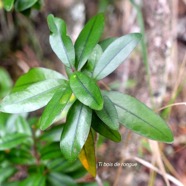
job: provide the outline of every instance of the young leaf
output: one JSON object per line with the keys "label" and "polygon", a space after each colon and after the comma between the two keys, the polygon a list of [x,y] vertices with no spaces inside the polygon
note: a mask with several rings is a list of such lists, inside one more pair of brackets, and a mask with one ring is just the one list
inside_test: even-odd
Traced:
{"label": "young leaf", "polygon": [[21,149],[22,148],[16,149],[18,148],[12,148],[14,149],[10,149],[12,150],[6,155],[8,160],[12,163],[15,164],[27,165],[31,165],[35,163],[36,163],[35,160],[34,156],[33,156],[29,150]]}
{"label": "young leaf", "polygon": [[16,0],[15,5],[16,12],[17,11],[23,11],[33,6],[38,0]]}
{"label": "young leaf", "polygon": [[47,129],[55,120],[55,119],[62,111],[68,103],[72,94],[72,92],[69,86],[67,86],[66,89],[60,89],[57,91],[56,92],[45,108],[42,115],[40,119],[40,129],[43,130]]}
{"label": "young leaf", "polygon": [[116,130],[118,130],[119,126],[119,123],[117,111],[114,105],[110,99],[106,96],[102,97],[104,98],[104,102],[103,109],[99,111],[96,111],[97,116],[111,129]]}
{"label": "young leaf", "polygon": [[50,173],[48,177],[48,179],[51,184],[51,185],[60,186],[77,186],[77,185],[74,180],[70,177],[69,176],[58,173]]}
{"label": "young leaf", "polygon": [[30,139],[28,136],[28,135],[20,133],[11,133],[9,134],[8,134],[2,138],[0,138],[0,150],[3,150],[10,149],[19,145],[26,142]]}
{"label": "young leaf", "polygon": [[112,42],[116,40],[116,38],[107,38],[107,39],[100,41],[99,44],[104,52],[108,46],[112,43],[114,43]]}
{"label": "young leaf", "polygon": [[90,132],[86,142],[81,151],[79,155],[79,158],[81,162],[87,171],[94,177],[96,177],[96,161],[95,152],[94,137],[91,131]]}
{"label": "young leaf", "polygon": [[75,163],[73,162],[68,161],[62,157],[62,154],[61,157],[52,159],[48,161],[46,165],[49,170],[51,171],[49,172],[65,172],[67,168],[68,170],[69,166],[72,166],[72,163]]}
{"label": "young leaf", "polygon": [[141,38],[141,34],[137,33],[133,33],[121,37],[112,42],[104,52],[100,59],[97,63],[93,73],[93,77],[97,80],[99,80],[105,77],[115,70],[128,56],[136,46],[140,40]]}
{"label": "young leaf", "polygon": [[59,142],[60,140],[61,134],[63,129],[63,125],[58,125],[60,126],[56,126],[49,130],[44,132],[40,137],[39,139],[42,141],[51,142]]}
{"label": "young leaf", "polygon": [[65,86],[66,82],[65,80],[59,79],[50,79],[44,81],[38,82],[26,87],[24,86],[19,87],[21,88],[16,87],[16,92],[15,90],[9,95],[5,97],[2,101],[0,105],[0,111],[10,113],[17,113],[28,112],[36,110],[46,105],[52,97],[56,91],[60,88],[61,89]]}
{"label": "young leaf", "polygon": [[51,32],[51,34],[49,39],[52,49],[61,61],[68,67],[74,69],[75,61],[75,54],[73,44],[69,36],[67,36],[66,29],[66,25],[64,21],[62,19],[54,17],[53,15],[49,15],[47,19],[49,28]]}
{"label": "young leaf", "polygon": [[44,160],[48,160],[52,159],[61,158],[62,156],[59,145],[59,143],[50,143],[52,144],[47,145],[42,148],[40,152],[41,156],[41,159]]}
{"label": "young leaf", "polygon": [[120,142],[121,140],[121,136],[119,132],[117,130],[113,130],[111,129],[106,125],[94,114],[93,115],[92,119],[92,123],[91,125],[94,130],[103,136],[115,142]]}
{"label": "young leaf", "polygon": [[15,125],[18,133],[23,133],[29,135],[27,136],[31,136],[32,135],[31,126],[30,128],[28,121],[27,123],[26,119],[21,116],[17,116],[16,120],[15,121]]}
{"label": "young leaf", "polygon": [[99,60],[103,52],[101,47],[97,44],[93,51],[92,52],[86,64],[83,69],[83,72],[88,72],[86,71],[90,72],[87,74],[91,75],[89,76],[92,77],[92,73],[98,60]]}
{"label": "young leaf", "polygon": [[11,166],[7,166],[7,167],[0,168],[0,184],[3,184],[3,182],[13,175],[16,171],[16,169],[15,168]]}
{"label": "young leaf", "polygon": [[72,106],[67,116],[67,120],[63,130],[62,133],[60,144],[61,149],[62,153],[66,159],[73,161],[74,160],[77,158],[82,148],[85,143],[88,136],[90,130],[92,113],[91,109],[84,105],[78,101],[76,101]]}
{"label": "young leaf", "polygon": [[3,2],[4,8],[8,11],[9,11],[13,8],[14,2],[14,0],[4,0]]}
{"label": "young leaf", "polygon": [[76,55],[77,69],[80,70],[84,65],[89,57],[89,56],[98,42],[103,31],[104,27],[104,18],[103,14],[100,14],[95,16],[91,19],[90,19],[81,32],[77,39],[75,43],[75,51]]}
{"label": "young leaf", "polygon": [[66,80],[66,78],[61,74],[53,70],[48,69],[44,68],[33,68],[28,71],[28,72],[24,74],[17,80],[13,90],[13,92],[15,92],[20,89],[23,88],[24,88],[35,83],[44,81],[50,79],[62,79]]}
{"label": "young leaf", "polygon": [[46,184],[46,178],[43,174],[39,173],[37,174],[29,175],[29,177],[22,181],[20,185],[21,186],[34,186],[32,185],[37,186],[45,186]]}
{"label": "young leaf", "polygon": [[12,82],[11,78],[6,70],[2,68],[0,68],[0,99],[7,95],[10,91],[12,86]]}
{"label": "young leaf", "polygon": [[95,81],[86,75],[80,72],[76,72],[72,74],[70,78],[70,86],[73,92],[79,101],[93,109],[97,110],[101,110],[103,107],[103,99],[100,90]]}
{"label": "young leaf", "polygon": [[139,134],[148,138],[155,140],[169,143],[173,141],[173,135],[170,129],[166,123],[164,122],[162,118],[161,118],[145,105],[136,99],[128,95],[123,94],[118,92],[106,92],[106,94],[112,101],[115,105],[116,109],[117,109],[120,123],[126,127]]}

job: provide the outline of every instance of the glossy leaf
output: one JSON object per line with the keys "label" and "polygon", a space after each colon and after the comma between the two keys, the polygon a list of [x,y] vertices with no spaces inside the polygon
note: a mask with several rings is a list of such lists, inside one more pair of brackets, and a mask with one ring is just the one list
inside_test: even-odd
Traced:
{"label": "glossy leaf", "polygon": [[12,148],[14,149],[10,149],[12,150],[6,155],[8,160],[12,163],[16,164],[25,165],[31,165],[37,162],[35,162],[35,157],[33,157],[33,155],[31,153],[30,149],[28,150],[20,148],[19,149],[15,148]]}
{"label": "glossy leaf", "polygon": [[14,167],[10,166],[6,167],[0,168],[0,184],[1,184],[10,177],[16,172],[16,169]]}
{"label": "glossy leaf", "polygon": [[42,148],[40,152],[41,156],[42,161],[43,160],[46,160],[58,158],[60,157],[61,159],[62,155],[60,149],[59,143],[52,143],[48,145],[47,145]]}
{"label": "glossy leaf", "polygon": [[34,186],[32,185],[37,186],[45,186],[46,184],[46,177],[42,174],[38,173],[38,174],[29,175],[28,178],[27,178],[20,183],[20,186]]}
{"label": "glossy leaf", "polygon": [[75,43],[76,61],[77,69],[80,70],[84,65],[88,59],[94,48],[98,42],[102,34],[104,27],[104,18],[103,14],[100,14],[95,16],[91,19],[90,19],[81,32],[77,39]]}
{"label": "glossy leaf", "polygon": [[65,85],[66,84],[65,80],[59,79],[51,79],[39,82],[30,85],[30,86],[25,87],[20,86],[20,88],[16,87],[16,93],[15,91],[9,95],[4,98],[0,105],[0,111],[10,113],[17,113],[28,112],[36,110],[43,107],[44,106],[48,103],[56,91],[60,88],[62,89]]}
{"label": "glossy leaf", "polygon": [[92,73],[94,69],[96,64],[100,58],[103,52],[101,47],[97,44],[93,51],[92,52],[89,58],[88,59],[88,60],[82,71],[91,77],[92,77]]}
{"label": "glossy leaf", "polygon": [[94,137],[91,131],[90,132],[86,142],[81,151],[79,155],[79,158],[81,162],[87,171],[94,177],[96,177],[96,161],[95,152]]}
{"label": "glossy leaf", "polygon": [[19,145],[23,143],[24,143],[28,142],[29,138],[28,135],[20,133],[11,133],[7,135],[2,138],[0,138],[0,150],[3,150],[10,149]]}
{"label": "glossy leaf", "polygon": [[97,116],[111,129],[116,130],[118,130],[119,126],[119,123],[117,111],[114,105],[110,99],[106,96],[102,97],[104,98],[104,105],[102,110],[98,111],[96,111]]}
{"label": "glossy leaf", "polygon": [[60,126],[56,126],[49,130],[44,132],[40,137],[39,139],[42,141],[51,142],[59,142],[60,140],[61,134],[63,129],[63,125],[58,125]]}
{"label": "glossy leaf", "polygon": [[32,135],[31,126],[30,128],[28,121],[27,123],[26,119],[21,116],[17,116],[16,120],[15,121],[16,131],[19,133],[23,133],[29,135],[27,136],[31,136]]}
{"label": "glossy leaf", "polygon": [[72,92],[69,86],[68,86],[64,89],[60,89],[57,91],[56,92],[45,108],[42,115],[40,119],[40,129],[43,130],[47,129],[55,120],[55,119],[63,110],[68,103],[69,103]]}
{"label": "glossy leaf", "polygon": [[51,185],[60,186],[77,186],[77,185],[74,180],[70,177],[66,175],[58,173],[50,173],[48,177],[48,179],[51,184]]}
{"label": "glossy leaf", "polygon": [[100,41],[99,44],[104,52],[108,46],[112,43],[114,43],[112,42],[116,40],[116,38],[107,38],[107,39]]}
{"label": "glossy leaf", "polygon": [[91,109],[86,106],[82,104],[78,101],[76,101],[72,106],[67,116],[67,120],[63,130],[62,133],[60,144],[61,149],[62,153],[66,159],[73,161],[74,160],[77,158],[86,141],[87,138],[90,130],[92,113]]}
{"label": "glossy leaf", "polygon": [[136,99],[128,95],[117,92],[106,92],[106,94],[112,101],[115,105],[116,109],[117,109],[120,123],[126,127],[139,134],[140,135],[144,136],[151,139],[169,143],[174,141],[173,140],[173,135],[169,127],[168,126],[161,117],[156,114],[149,108],[145,105]]}
{"label": "glossy leaf", "polygon": [[72,162],[68,161],[61,156],[60,158],[56,158],[49,161],[48,161],[46,165],[48,169],[52,172],[66,172],[66,169],[67,171],[69,167],[74,166],[72,165],[76,162]]}
{"label": "glossy leaf", "polygon": [[137,33],[132,33],[134,34],[129,34],[121,37],[112,42],[104,52],[100,59],[96,65],[95,70],[94,68],[93,77],[98,80],[99,80],[107,76],[115,70],[129,55],[132,51],[137,45],[141,38],[141,34]]}
{"label": "glossy leaf", "polygon": [[51,45],[52,49],[61,61],[68,67],[73,69],[75,64],[75,54],[73,44],[69,36],[67,36],[66,29],[66,25],[65,23],[62,19],[54,17],[53,15],[49,15],[47,19],[48,21],[48,25],[51,32],[49,40]]}
{"label": "glossy leaf", "polygon": [[5,9],[8,11],[10,11],[13,7],[14,4],[14,0],[3,0],[3,4]]}
{"label": "glossy leaf", "polygon": [[73,92],[79,101],[93,109],[97,110],[101,110],[103,107],[103,99],[100,90],[95,81],[86,75],[80,72],[75,72],[75,73],[71,75],[70,80],[70,86]]}
{"label": "glossy leaf", "polygon": [[98,118],[94,113],[92,119],[92,123],[91,125],[94,130],[103,136],[115,142],[119,142],[121,141],[121,137],[120,133],[116,130],[114,130],[110,129],[107,125],[106,126],[104,122],[103,124],[103,121]]}
{"label": "glossy leaf", "polygon": [[11,78],[6,70],[2,68],[0,68],[0,99],[7,95],[10,91],[12,86],[12,82]]}
{"label": "glossy leaf", "polygon": [[23,11],[33,6],[38,0],[16,0],[15,5],[15,9],[18,11]]}
{"label": "glossy leaf", "polygon": [[48,69],[44,68],[41,68],[37,67],[39,68],[34,68],[30,69],[27,73],[24,74],[17,80],[13,90],[13,92],[15,92],[21,89],[21,90],[27,87],[36,83],[51,79],[66,79],[63,75],[53,70]]}

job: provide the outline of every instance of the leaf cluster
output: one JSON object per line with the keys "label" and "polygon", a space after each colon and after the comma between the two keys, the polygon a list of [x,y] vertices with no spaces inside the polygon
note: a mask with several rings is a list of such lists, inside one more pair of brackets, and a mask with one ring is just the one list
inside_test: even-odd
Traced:
{"label": "leaf cluster", "polygon": [[117,38],[110,38],[100,42],[99,41],[104,29],[104,18],[103,14],[99,14],[89,20],[79,35],[74,45],[68,35],[66,25],[64,21],[51,15],[48,16],[48,25],[51,33],[49,39],[51,47],[54,52],[65,66],[67,73],[67,77],[55,71],[43,68],[34,68],[19,78],[10,94],[4,98],[0,105],[0,111],[10,113],[15,113],[30,112],[46,106],[40,119],[39,125],[41,130],[45,130],[58,120],[66,118],[66,122],[63,125],[60,140],[60,148],[63,156],[70,161],[74,161],[79,158],[84,167],[94,176],[96,176],[95,138],[96,132],[113,141],[117,142],[121,141],[121,136],[119,132],[119,123],[131,130],[141,135],[151,139],[169,143],[173,141],[173,136],[171,130],[163,120],[149,108],[135,98],[128,95],[117,92],[110,91],[104,91],[99,88],[97,82],[112,73],[129,55],[137,45],[141,38],[141,33],[133,33]]}
{"label": "leaf cluster", "polygon": [[40,0],[3,0],[3,5],[6,11],[12,11],[10,10],[14,9],[18,12],[22,12],[22,13],[27,15],[29,12],[30,14],[30,12],[32,8],[39,9],[42,3],[42,1]]}
{"label": "leaf cluster", "polygon": [[[74,162],[69,162],[62,156],[59,145],[60,137],[62,129],[62,126],[56,126],[51,129],[43,133],[39,129],[38,118],[29,118],[28,120],[27,114],[17,115],[12,115],[4,113],[0,113],[0,183],[4,186],[14,185],[17,186],[26,186],[30,185],[39,186],[51,185],[52,186],[67,186],[65,185],[77,186],[75,179],[82,177],[86,172],[86,171],[78,160]],[[11,178],[15,175],[19,173],[19,167],[24,168],[25,176],[23,180],[11,181]]]}

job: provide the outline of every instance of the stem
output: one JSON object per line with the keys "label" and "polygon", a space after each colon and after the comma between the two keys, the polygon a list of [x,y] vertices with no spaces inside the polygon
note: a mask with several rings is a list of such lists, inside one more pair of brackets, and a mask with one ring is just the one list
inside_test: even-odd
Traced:
{"label": "stem", "polygon": [[36,160],[36,164],[39,165],[40,165],[40,155],[38,154],[37,147],[37,140],[35,134],[35,128],[33,128],[33,134],[32,132],[33,141],[34,145],[33,143],[33,154]]}
{"label": "stem", "polygon": [[97,175],[95,179],[98,185],[99,186],[103,186],[103,183],[99,176]]}

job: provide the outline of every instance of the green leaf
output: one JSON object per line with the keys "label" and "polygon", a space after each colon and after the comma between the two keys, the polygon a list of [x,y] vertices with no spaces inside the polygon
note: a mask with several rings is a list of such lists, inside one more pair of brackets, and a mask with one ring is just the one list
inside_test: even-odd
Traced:
{"label": "green leaf", "polygon": [[2,68],[0,68],[0,99],[5,96],[10,92],[12,85],[12,81],[7,71]]}
{"label": "green leaf", "polygon": [[54,95],[45,108],[42,115],[40,119],[40,129],[43,130],[47,129],[55,120],[55,119],[63,110],[68,103],[69,103],[72,92],[69,86],[67,86],[66,89],[59,89]]}
{"label": "green leaf", "polygon": [[52,49],[61,61],[68,67],[74,69],[75,61],[75,53],[74,49],[73,44],[69,36],[67,36],[66,29],[66,25],[64,21],[62,19],[54,17],[54,16],[50,14],[47,19],[49,28],[51,32],[49,40],[51,45]]}
{"label": "green leaf", "polygon": [[28,150],[21,148],[18,149],[16,148],[12,149],[11,150],[7,155],[6,154],[8,160],[12,163],[16,164],[27,165],[31,165],[35,163],[36,163],[35,160],[35,159],[32,155],[30,149]]}
{"label": "green leaf", "polygon": [[71,75],[70,80],[70,86],[73,92],[79,101],[93,109],[97,110],[101,110],[103,107],[103,99],[100,90],[95,81],[86,75],[80,72],[75,72],[75,73]]}
{"label": "green leaf", "polygon": [[13,89],[13,92],[15,92],[22,88],[28,87],[29,86],[35,83],[36,83],[51,79],[62,79],[66,80],[66,78],[61,74],[53,70],[48,69],[44,68],[33,68],[28,71],[28,72],[24,74],[17,80],[15,85]]}
{"label": "green leaf", "polygon": [[58,173],[50,173],[48,177],[48,179],[51,185],[56,186],[77,186],[77,185],[74,180],[70,177],[66,175]]}
{"label": "green leaf", "polygon": [[26,87],[24,86],[20,86],[20,88],[16,87],[16,91],[15,91],[9,95],[4,98],[0,105],[0,111],[10,113],[17,113],[28,112],[36,110],[43,107],[44,106],[48,103],[54,94],[59,88],[62,89],[67,86],[66,85],[66,81],[61,79],[50,79],[43,81],[35,83],[34,83]]}
{"label": "green leaf", "polygon": [[100,14],[95,16],[91,19],[90,19],[81,32],[77,39],[75,43],[75,48],[77,67],[79,71],[84,65],[92,52],[94,48],[98,42],[103,31],[104,27],[104,18],[103,14]]}
{"label": "green leaf", "polygon": [[137,33],[133,33],[121,37],[112,42],[109,46],[103,53],[103,54],[100,59],[96,65],[95,70],[94,68],[93,77],[98,80],[99,80],[107,76],[115,70],[129,55],[132,51],[137,45],[141,38],[141,34]]}
{"label": "green leaf", "polygon": [[51,142],[59,142],[60,140],[61,134],[63,129],[63,125],[58,125],[60,126],[56,126],[49,130],[44,132],[40,137],[39,139],[42,141]]}
{"label": "green leaf", "polygon": [[2,138],[0,138],[0,150],[5,150],[10,149],[19,145],[23,143],[24,143],[28,142],[29,138],[27,134],[17,133],[11,133],[7,135]]}
{"label": "green leaf", "polygon": [[39,174],[39,173],[37,174],[29,175],[28,178],[27,178],[21,182],[20,186],[34,186],[32,185],[37,186],[45,186],[46,184],[46,178],[43,174]]}
{"label": "green leaf", "polygon": [[20,186],[20,182],[18,181],[13,181],[9,182],[9,181],[5,183],[3,183],[3,186]]}
{"label": "green leaf", "polygon": [[[93,51],[92,52],[86,64],[83,69],[83,72],[90,76],[91,77],[92,77],[92,73],[94,69],[96,64],[100,58],[103,52],[101,47],[97,44]],[[88,74],[87,72],[88,70]]]}
{"label": "green leaf", "polygon": [[62,133],[60,144],[61,149],[62,153],[66,159],[73,161],[74,160],[77,158],[82,148],[85,143],[88,136],[90,130],[92,113],[91,109],[86,106],[82,104],[78,101],[76,101],[72,106],[67,116],[67,120],[63,130]]}
{"label": "green leaf", "polygon": [[1,113],[0,111],[0,135],[1,137],[5,136],[7,131],[6,130],[6,124],[8,120],[10,115],[6,113]]}
{"label": "green leaf", "polygon": [[16,0],[15,5],[16,12],[17,11],[23,11],[33,6],[38,0]]}
{"label": "green leaf", "polygon": [[21,116],[17,116],[16,120],[15,121],[15,125],[18,133],[23,133],[29,135],[27,136],[31,136],[32,135],[31,126],[30,128],[28,121],[27,123],[26,119]]}
{"label": "green leaf", "polygon": [[5,9],[8,11],[10,11],[13,7],[14,4],[14,0],[3,0],[3,4]]}
{"label": "green leaf", "polygon": [[151,139],[168,143],[173,142],[173,135],[169,127],[168,126],[161,117],[156,114],[149,108],[145,105],[136,99],[128,95],[117,92],[106,92],[106,94],[112,101],[115,105],[116,109],[117,109],[120,123],[131,130],[141,135]]}
{"label": "green leaf", "polygon": [[97,116],[111,129],[116,130],[118,130],[119,126],[119,123],[117,111],[114,105],[110,99],[106,96],[103,96],[104,100],[104,105],[102,110],[98,111],[96,111]]}
{"label": "green leaf", "polygon": [[14,167],[10,166],[6,167],[0,168],[0,186],[2,184],[3,186],[2,182],[3,182],[12,176],[16,171],[16,169]]}
{"label": "green leaf", "polygon": [[50,171],[51,172],[65,172],[65,170],[69,168],[69,167],[73,165],[71,164],[75,162],[70,162],[65,159],[63,159],[62,155],[60,158],[56,158],[49,161],[48,161],[46,165],[47,167]]}
{"label": "green leaf", "polygon": [[81,162],[87,171],[94,177],[96,177],[96,161],[95,152],[94,137],[91,131],[90,132],[86,142],[81,151],[79,155],[79,158]]}
{"label": "green leaf", "polygon": [[120,133],[116,130],[114,130],[110,129],[107,125],[106,126],[104,122],[103,124],[103,121],[98,118],[94,113],[92,119],[92,123],[91,125],[94,130],[103,136],[115,142],[119,142],[121,141],[121,137]]}
{"label": "green leaf", "polygon": [[112,41],[114,41],[118,38],[107,38],[107,39],[100,41],[99,44],[101,47],[104,52],[110,44],[114,42]]}
{"label": "green leaf", "polygon": [[42,160],[46,160],[58,158],[62,156],[62,152],[61,154],[59,143],[52,143],[48,145],[47,145],[41,149],[40,154],[41,154],[41,158]]}

